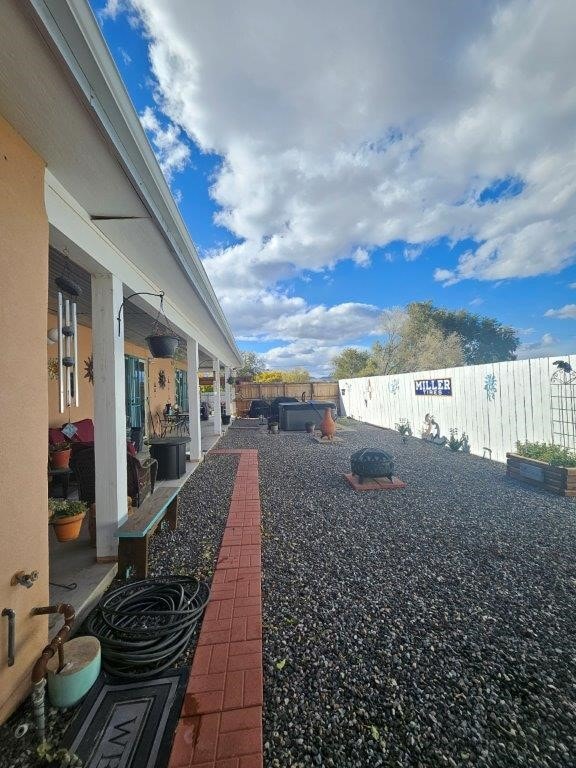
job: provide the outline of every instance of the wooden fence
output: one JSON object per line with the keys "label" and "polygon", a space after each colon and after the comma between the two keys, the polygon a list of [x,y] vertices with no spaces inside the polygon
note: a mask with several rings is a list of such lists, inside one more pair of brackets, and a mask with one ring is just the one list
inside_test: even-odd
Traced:
{"label": "wooden fence", "polygon": [[271,400],[281,396],[294,397],[300,399],[304,392],[307,400],[326,400],[339,404],[339,391],[338,382],[312,382],[290,383],[272,383],[238,382],[235,387],[236,393],[236,412],[239,416],[244,415],[248,412],[251,401],[257,399]]}

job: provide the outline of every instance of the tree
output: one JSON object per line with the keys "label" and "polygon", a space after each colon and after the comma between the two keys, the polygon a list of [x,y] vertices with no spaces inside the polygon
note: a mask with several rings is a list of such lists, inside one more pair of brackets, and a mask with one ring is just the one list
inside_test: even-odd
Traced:
{"label": "tree", "polygon": [[260,383],[269,383],[282,382],[283,380],[281,371],[276,371],[268,370],[256,374],[253,378],[254,381]]}
{"label": "tree", "polygon": [[402,335],[409,342],[419,339],[434,327],[444,335],[456,334],[460,337],[463,351],[463,364],[470,365],[516,359],[516,351],[519,341],[516,331],[493,318],[477,315],[464,310],[453,311],[434,307],[431,301],[426,302],[413,302],[407,306],[407,319]]}
{"label": "tree", "polygon": [[461,339],[456,333],[444,335],[438,328],[432,328],[429,332],[414,340],[403,340],[398,352],[398,356],[401,361],[401,372],[407,372],[442,368],[457,367],[464,364],[464,356]]}
{"label": "tree", "polygon": [[282,381],[286,383],[295,383],[306,382],[310,381],[310,375],[308,371],[303,368],[295,368],[290,370],[282,372]]}
{"label": "tree", "polygon": [[370,362],[370,352],[366,350],[362,350],[352,347],[347,347],[339,354],[334,357],[332,362],[334,367],[333,374],[334,378],[338,379],[356,377],[364,374],[362,372]]}
{"label": "tree", "polygon": [[237,371],[237,376],[242,377],[252,377],[264,371],[265,367],[265,360],[254,351],[241,351],[242,365]]}

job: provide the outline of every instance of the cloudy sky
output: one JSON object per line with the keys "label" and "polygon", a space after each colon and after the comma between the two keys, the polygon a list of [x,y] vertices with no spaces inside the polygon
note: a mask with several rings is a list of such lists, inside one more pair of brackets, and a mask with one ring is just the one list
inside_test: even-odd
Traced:
{"label": "cloudy sky", "polygon": [[105,36],[241,347],[263,353],[270,367],[306,366],[321,376],[329,371],[331,358],[346,345],[369,346],[377,337],[381,309],[420,299],[493,316],[519,329],[523,357],[574,351],[576,343],[576,81],[575,74],[576,5],[573,0],[247,0],[91,0]]}

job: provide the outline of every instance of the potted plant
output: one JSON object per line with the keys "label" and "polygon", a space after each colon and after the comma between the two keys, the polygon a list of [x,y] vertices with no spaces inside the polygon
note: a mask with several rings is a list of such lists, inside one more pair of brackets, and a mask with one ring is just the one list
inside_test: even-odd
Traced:
{"label": "potted plant", "polygon": [[79,536],[82,523],[88,509],[88,505],[84,502],[75,500],[49,499],[49,509],[50,515],[49,522],[53,527],[58,541],[63,542],[71,541],[77,539]]}
{"label": "potted plant", "polygon": [[310,434],[314,433],[315,427],[315,423],[313,422],[305,422],[305,428],[306,432]]}
{"label": "potted plant", "polygon": [[235,385],[236,381],[236,377],[234,375],[230,375],[227,379],[227,383],[230,385]]}
{"label": "potted plant", "polygon": [[50,464],[52,469],[63,469],[68,468],[71,452],[70,444],[66,442],[62,442],[51,445],[49,450],[50,456]]}
{"label": "potted plant", "polygon": [[279,429],[279,423],[276,421],[269,421],[268,424],[268,431],[273,434],[277,434]]}
{"label": "potted plant", "polygon": [[526,441],[524,443],[517,441],[515,453],[507,453],[507,475],[514,479],[561,496],[576,496],[576,454],[563,447],[553,444]]}

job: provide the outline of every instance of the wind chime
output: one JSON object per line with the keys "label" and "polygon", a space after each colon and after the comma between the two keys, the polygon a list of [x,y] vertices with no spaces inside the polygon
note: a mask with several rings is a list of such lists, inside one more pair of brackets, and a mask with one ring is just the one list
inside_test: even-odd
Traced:
{"label": "wind chime", "polygon": [[58,370],[59,392],[59,410],[61,414],[73,405],[79,407],[78,368],[78,361],[77,306],[74,300],[80,293],[79,287],[71,280],[64,276],[60,276],[54,279],[59,290],[58,295]]}

